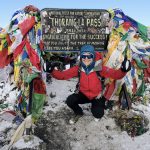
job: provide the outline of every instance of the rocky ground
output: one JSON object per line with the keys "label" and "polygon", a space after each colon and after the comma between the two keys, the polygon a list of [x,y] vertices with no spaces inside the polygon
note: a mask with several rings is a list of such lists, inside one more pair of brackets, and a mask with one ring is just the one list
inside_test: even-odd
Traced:
{"label": "rocky ground", "polygon": [[[149,150],[150,146],[149,142],[150,132],[149,130],[145,133],[139,136],[132,137],[128,135],[126,131],[121,131],[121,128],[116,124],[115,120],[112,116],[114,112],[106,110],[103,118],[99,122],[95,122],[93,117],[90,111],[90,104],[86,105],[82,105],[84,112],[84,116],[75,124],[71,126],[68,122],[73,115],[72,111],[66,106],[65,101],[66,97],[73,92],[76,84],[76,80],[65,81],[59,81],[52,78],[53,82],[47,85],[47,96],[48,106],[44,106],[44,111],[42,116],[39,120],[34,127],[34,135],[25,135],[12,146],[11,149],[16,150],[103,150],[127,150],[131,149],[142,150]],[[10,139],[14,132],[16,128],[16,124],[9,123],[1,119],[0,135],[0,139],[1,145],[0,149],[7,150],[9,145]],[[144,114],[150,121],[150,106],[148,105],[146,106],[137,104],[133,106],[139,111],[137,112]],[[148,128],[150,128],[150,124],[148,124]],[[1,128],[5,126],[8,128]]]}

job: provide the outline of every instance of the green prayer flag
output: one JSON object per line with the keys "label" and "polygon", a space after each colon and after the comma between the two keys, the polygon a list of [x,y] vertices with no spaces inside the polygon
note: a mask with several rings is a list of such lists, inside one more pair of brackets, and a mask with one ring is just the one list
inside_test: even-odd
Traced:
{"label": "green prayer flag", "polygon": [[33,93],[32,98],[32,119],[35,121],[37,121],[42,114],[43,110],[44,103],[46,99],[46,94],[43,94]]}
{"label": "green prayer flag", "polygon": [[138,31],[140,34],[142,39],[146,42],[148,39],[147,31],[148,31],[146,26],[142,25],[141,23],[137,23],[138,25]]}

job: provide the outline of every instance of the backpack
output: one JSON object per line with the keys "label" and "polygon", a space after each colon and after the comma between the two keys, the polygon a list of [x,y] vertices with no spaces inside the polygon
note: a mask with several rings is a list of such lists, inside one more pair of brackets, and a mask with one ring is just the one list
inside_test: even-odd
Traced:
{"label": "backpack", "polygon": [[[102,93],[96,97],[99,98],[103,96],[103,91],[105,87],[104,82],[105,82],[105,78],[100,75],[100,71],[95,71],[99,80],[100,80],[102,87]],[[74,93],[79,93],[80,80],[81,72],[81,67],[79,64],[78,75],[78,81],[76,85],[76,89],[75,89]]]}

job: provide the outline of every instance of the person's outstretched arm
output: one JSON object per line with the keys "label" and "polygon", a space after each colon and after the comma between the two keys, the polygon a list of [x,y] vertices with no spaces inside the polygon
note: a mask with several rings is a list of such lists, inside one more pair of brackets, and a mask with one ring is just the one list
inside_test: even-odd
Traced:
{"label": "person's outstretched arm", "polygon": [[102,67],[102,71],[100,71],[101,76],[105,77],[106,78],[111,78],[116,80],[119,79],[123,78],[126,74],[127,72],[131,70],[131,64],[129,60],[127,60],[126,56],[124,60],[122,63],[121,68],[117,70],[104,66]]}
{"label": "person's outstretched arm", "polygon": [[79,76],[78,75],[78,66],[75,66],[71,68],[63,71],[57,70],[54,69],[51,73],[52,77],[53,77],[59,80],[67,80],[71,78]]}

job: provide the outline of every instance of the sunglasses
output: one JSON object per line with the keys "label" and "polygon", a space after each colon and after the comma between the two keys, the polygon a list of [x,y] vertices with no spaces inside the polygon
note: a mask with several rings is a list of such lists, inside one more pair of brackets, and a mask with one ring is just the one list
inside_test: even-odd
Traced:
{"label": "sunglasses", "polygon": [[82,60],[83,59],[87,59],[85,58],[89,59],[93,59],[94,58],[93,54],[89,54],[91,55],[81,55]]}

